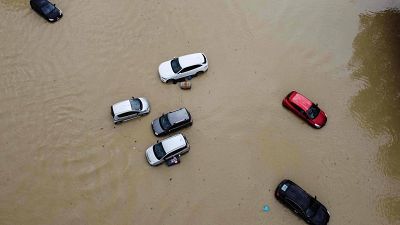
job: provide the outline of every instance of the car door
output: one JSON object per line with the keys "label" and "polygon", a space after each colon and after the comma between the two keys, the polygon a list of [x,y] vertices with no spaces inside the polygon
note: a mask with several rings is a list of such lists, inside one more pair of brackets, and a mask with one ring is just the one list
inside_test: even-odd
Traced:
{"label": "car door", "polygon": [[291,103],[295,110],[295,113],[300,117],[304,119],[307,119],[305,111],[300,108],[299,106],[294,103],[291,102]]}
{"label": "car door", "polygon": [[121,120],[127,120],[135,118],[137,115],[137,113],[135,112],[130,111],[130,112],[123,113],[118,116]]}
{"label": "car door", "polygon": [[294,212],[300,216],[304,218],[304,214],[302,210],[295,202],[290,199],[286,199],[287,204],[292,210]]}
{"label": "car door", "polygon": [[177,149],[179,150],[176,150],[166,155],[165,154],[164,160],[166,160],[173,157],[177,155],[181,152],[182,149]]}
{"label": "car door", "polygon": [[183,78],[188,76],[193,75],[198,71],[195,70],[201,66],[199,65],[193,65],[195,66],[190,66],[182,69],[178,74],[178,78]]}

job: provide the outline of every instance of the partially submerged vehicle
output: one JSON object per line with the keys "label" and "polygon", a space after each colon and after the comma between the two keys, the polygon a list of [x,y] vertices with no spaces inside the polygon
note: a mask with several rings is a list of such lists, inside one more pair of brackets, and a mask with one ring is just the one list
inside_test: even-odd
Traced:
{"label": "partially submerged vehicle", "polygon": [[318,129],[323,127],[327,121],[327,116],[324,111],[319,108],[317,104],[314,103],[304,96],[296,91],[292,91],[282,100],[282,105],[287,108],[298,116],[304,120],[313,127]]}
{"label": "partially submerged vehicle", "polygon": [[325,225],[329,222],[330,216],[328,211],[325,206],[318,201],[316,197],[317,196],[313,197],[296,184],[290,180],[283,180],[277,187],[275,191],[275,195],[276,199],[287,207],[309,224],[314,225]]}
{"label": "partially submerged vehicle", "polygon": [[47,0],[30,0],[30,4],[31,8],[35,11],[45,19],[50,22],[55,22],[62,18],[63,14],[61,10],[57,8],[55,4],[52,3]]}
{"label": "partially submerged vehicle", "polygon": [[147,149],[145,154],[148,161],[150,165],[154,166],[158,165],[175,157],[179,157],[190,150],[190,146],[186,138],[186,137],[181,134],[177,134],[177,135],[172,136],[161,141],[157,141],[157,143],[151,146]]}
{"label": "partially submerged vehicle", "polygon": [[147,99],[142,97],[138,98],[132,97],[131,99],[119,102],[111,106],[111,115],[113,119],[114,124],[118,124],[123,122],[146,115],[150,112],[150,105]]}
{"label": "partially submerged vehicle", "polygon": [[207,71],[208,69],[208,61],[204,53],[195,53],[194,54],[184,55],[185,56],[176,57],[160,64],[159,69],[159,75],[162,82],[166,83],[171,82],[175,83],[186,78],[191,79],[191,78]]}
{"label": "partially submerged vehicle", "polygon": [[186,108],[182,108],[175,111],[164,114],[160,117],[152,121],[151,126],[152,124],[152,129],[154,133],[156,136],[160,136],[165,135],[170,133],[192,125],[193,121],[191,115],[187,109]]}

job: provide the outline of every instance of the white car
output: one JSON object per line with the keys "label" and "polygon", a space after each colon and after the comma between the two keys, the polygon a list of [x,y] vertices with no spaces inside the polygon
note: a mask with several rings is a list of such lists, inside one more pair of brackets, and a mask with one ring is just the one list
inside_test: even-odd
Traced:
{"label": "white car", "polygon": [[190,147],[190,146],[186,138],[186,137],[181,134],[177,134],[177,135],[172,136],[161,141],[161,142],[157,141],[157,144],[154,145],[150,147],[146,150],[146,157],[150,165],[154,166],[158,165],[171,158],[185,153],[189,151]]}
{"label": "white car", "polygon": [[208,61],[206,57],[203,53],[195,53],[193,54],[186,55],[161,63],[159,67],[159,71],[160,79],[165,83],[171,81],[175,84],[178,80],[182,80],[186,78],[190,79],[195,76],[208,70]]}
{"label": "white car", "polygon": [[150,105],[147,99],[146,99],[142,97],[138,98],[132,97],[131,99],[119,102],[111,106],[111,113],[114,123],[117,124],[124,122],[122,121],[127,121],[141,116],[146,115],[150,112]]}

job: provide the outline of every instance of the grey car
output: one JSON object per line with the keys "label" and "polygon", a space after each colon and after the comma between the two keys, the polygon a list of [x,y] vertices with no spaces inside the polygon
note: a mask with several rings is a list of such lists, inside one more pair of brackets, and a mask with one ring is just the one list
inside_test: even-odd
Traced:
{"label": "grey car", "polygon": [[160,136],[165,135],[183,128],[186,127],[191,126],[193,122],[192,119],[191,115],[187,109],[186,108],[182,108],[175,111],[164,114],[160,117],[156,119],[152,122],[152,127],[153,131],[156,136]]}
{"label": "grey car", "polygon": [[150,111],[150,105],[147,99],[146,99],[142,97],[138,98],[132,97],[131,99],[119,102],[111,106],[111,113],[113,120],[114,123],[117,124],[145,115],[149,113]]}

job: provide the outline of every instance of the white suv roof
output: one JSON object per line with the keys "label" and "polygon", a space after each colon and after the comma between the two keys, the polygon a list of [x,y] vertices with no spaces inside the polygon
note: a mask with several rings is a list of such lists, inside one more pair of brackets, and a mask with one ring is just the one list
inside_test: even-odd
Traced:
{"label": "white suv roof", "polygon": [[186,141],[183,135],[182,134],[178,134],[163,140],[162,143],[162,147],[163,145],[164,150],[167,154],[175,150],[186,146]]}
{"label": "white suv roof", "polygon": [[192,54],[186,55],[179,57],[179,64],[180,64],[182,68],[184,68],[195,65],[200,64],[202,64],[204,62],[204,58],[202,53],[196,53]]}

